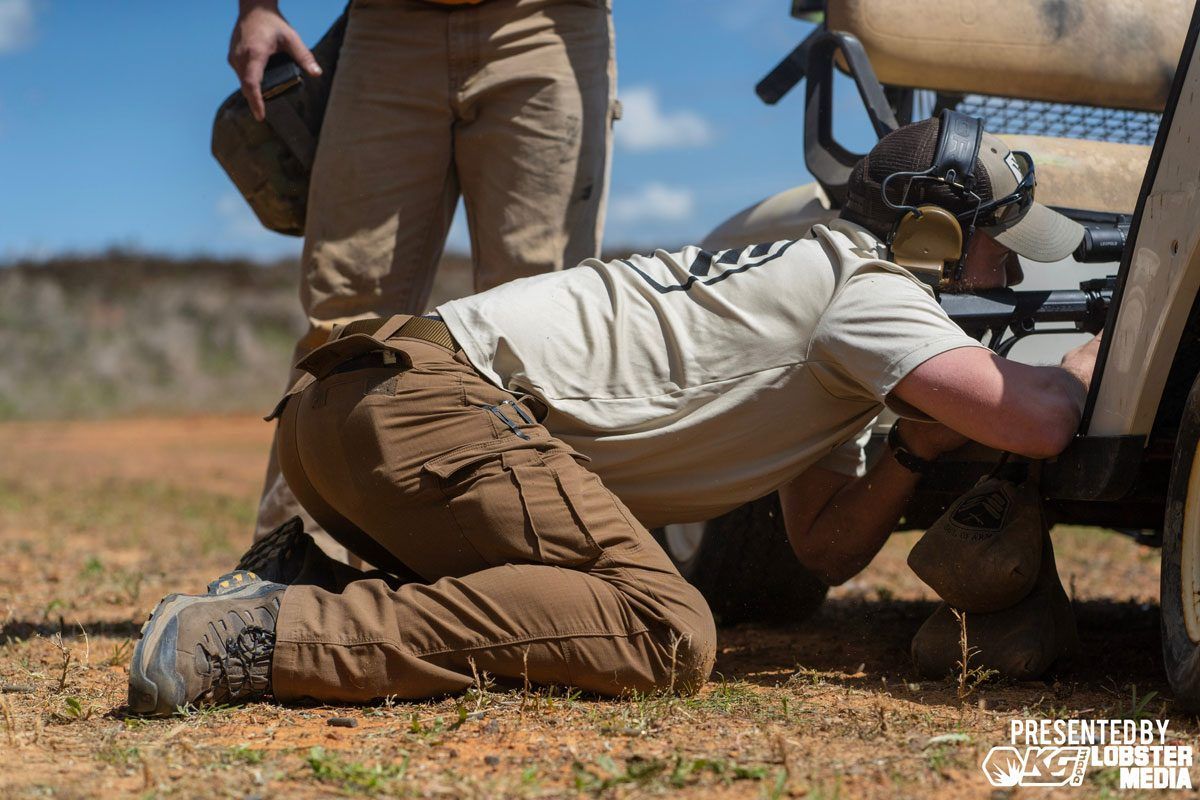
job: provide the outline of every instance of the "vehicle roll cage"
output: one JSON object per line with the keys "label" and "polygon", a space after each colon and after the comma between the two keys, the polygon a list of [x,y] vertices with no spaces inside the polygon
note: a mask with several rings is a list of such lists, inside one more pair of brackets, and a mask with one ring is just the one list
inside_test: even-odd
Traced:
{"label": "vehicle roll cage", "polygon": [[755,86],[756,94],[767,104],[774,105],[801,81],[805,81],[804,150],[806,166],[833,203],[839,206],[844,203],[849,175],[854,166],[865,154],[855,153],[838,142],[833,135],[833,91],[835,58],[839,53],[857,88],[877,138],[881,138],[901,125],[895,109],[910,106],[902,100],[912,95],[910,90],[886,90],[877,78],[864,48],[856,36],[819,26]]}

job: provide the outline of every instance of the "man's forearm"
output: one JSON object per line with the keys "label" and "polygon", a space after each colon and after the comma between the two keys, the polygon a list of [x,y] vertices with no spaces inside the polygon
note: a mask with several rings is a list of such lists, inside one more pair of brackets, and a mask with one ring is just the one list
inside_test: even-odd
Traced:
{"label": "man's forearm", "polygon": [[867,474],[852,481],[836,493],[816,518],[804,536],[803,545],[793,541],[793,546],[804,565],[832,586],[843,583],[866,567],[882,547],[900,518],[921,477],[898,464],[889,448]]}

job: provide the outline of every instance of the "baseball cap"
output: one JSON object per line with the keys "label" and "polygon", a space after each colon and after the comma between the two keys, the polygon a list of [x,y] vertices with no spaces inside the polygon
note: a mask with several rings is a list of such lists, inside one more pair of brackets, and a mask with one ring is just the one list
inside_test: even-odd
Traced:
{"label": "baseball cap", "polygon": [[[1083,227],[1062,214],[1032,200],[1036,178],[1032,158],[1025,153],[1011,151],[997,136],[984,132],[976,163],[974,191],[981,199],[984,208],[995,201],[1013,197],[1012,202],[1001,204],[978,218],[977,229],[987,233],[1004,246],[1033,261],[1052,262],[1066,258],[1076,249],[1084,235]],[[853,169],[847,186],[846,215],[878,233],[889,231],[902,213],[888,206],[881,196],[881,183],[892,173],[923,171],[932,165],[940,131],[941,119],[931,118],[898,129],[883,137]],[[905,203],[912,205],[935,204],[957,215],[971,211],[976,203],[944,185],[930,181],[911,182]],[[900,203],[905,180],[896,180],[889,188],[889,198]],[[1024,182],[1028,191],[1017,192]]]}

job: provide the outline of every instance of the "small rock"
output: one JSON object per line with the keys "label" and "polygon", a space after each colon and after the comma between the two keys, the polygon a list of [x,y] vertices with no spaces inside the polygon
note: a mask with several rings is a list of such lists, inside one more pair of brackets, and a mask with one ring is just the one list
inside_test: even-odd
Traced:
{"label": "small rock", "polygon": [[925,745],[926,748],[938,745],[949,745],[947,744],[960,745],[969,744],[971,740],[969,735],[964,733],[948,733],[934,736],[928,739]]}
{"label": "small rock", "polygon": [[483,729],[485,733],[496,733],[500,731],[500,726],[498,720],[494,719],[486,724]]}
{"label": "small rock", "polygon": [[331,717],[327,719],[326,724],[332,727],[351,728],[355,728],[359,725],[357,719],[346,717]]}
{"label": "small rock", "polygon": [[484,757],[485,764],[493,767],[498,766],[500,762],[500,757],[493,755],[489,755]]}

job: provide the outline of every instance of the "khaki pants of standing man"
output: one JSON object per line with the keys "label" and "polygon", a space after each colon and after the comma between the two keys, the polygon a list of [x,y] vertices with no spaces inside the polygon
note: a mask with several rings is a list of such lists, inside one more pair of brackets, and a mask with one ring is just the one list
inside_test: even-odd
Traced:
{"label": "khaki pants of standing man", "polygon": [[372,336],[352,331],[316,350],[301,365],[317,378],[283,404],[276,442],[283,472],[301,502],[337,541],[388,572],[363,572],[341,566],[306,569],[286,591],[280,607],[272,669],[273,694],[280,700],[366,701],[381,697],[421,698],[467,689],[478,670],[514,682],[569,685],[605,694],[655,690],[692,691],[704,682],[712,668],[716,630],[704,598],[678,574],[663,550],[571,448],[553,437],[533,416],[534,408],[479,376],[461,352],[406,335],[406,316],[391,319]]}
{"label": "khaki pants of standing man", "polygon": [[[616,109],[612,27],[608,0],[488,0],[478,5],[446,6],[410,0],[354,0],[313,170],[306,227],[301,296],[311,327],[295,348],[297,360],[324,340],[334,324],[361,317],[424,312],[458,197],[463,196],[471,237],[476,292],[509,280],[562,268],[598,254],[608,179],[611,123]],[[256,539],[301,510],[280,474],[272,451],[258,520]],[[317,531],[317,540],[333,554],[345,555]]]}

